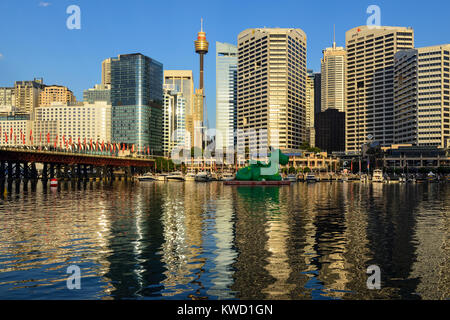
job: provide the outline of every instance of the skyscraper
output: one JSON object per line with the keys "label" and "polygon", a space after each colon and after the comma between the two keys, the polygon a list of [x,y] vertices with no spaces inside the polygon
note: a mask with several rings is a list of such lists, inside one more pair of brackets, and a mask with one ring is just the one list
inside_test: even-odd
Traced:
{"label": "skyscraper", "polygon": [[419,146],[434,146],[442,148],[450,147],[450,48],[449,44],[398,51],[395,57],[395,81],[394,85],[395,109],[395,144],[411,144]]}
{"label": "skyscraper", "polygon": [[314,82],[315,78],[313,70],[308,70],[306,84],[306,114],[305,118],[306,120],[307,136],[307,140],[311,147],[315,146],[315,130],[314,126],[315,118],[315,89]]}
{"label": "skyscraper", "polygon": [[109,104],[111,104],[111,85],[106,85],[98,84],[91,88],[83,91],[83,100],[88,103],[92,104],[99,101],[104,101],[108,103]]}
{"label": "skyscraper", "polygon": [[186,139],[185,131],[186,129],[186,99],[182,90],[177,84],[164,84],[164,109],[163,142],[163,147],[164,155],[169,156],[173,148],[177,146],[185,145]]}
{"label": "skyscraper", "polygon": [[222,137],[221,141],[216,140],[216,146],[220,149],[234,149],[236,142],[236,138],[235,134],[237,127],[237,66],[238,60],[237,55],[238,51],[236,46],[231,44],[226,43],[216,42],[216,128]]}
{"label": "skyscraper", "polygon": [[326,48],[323,52],[323,57],[321,61],[321,101],[321,111],[324,111],[330,108],[335,108],[342,112],[345,112],[345,78],[346,56],[346,50],[342,47],[336,47],[336,42],[333,42],[333,46],[330,48]]}
{"label": "skyscraper", "polygon": [[147,150],[147,146],[152,154],[160,154],[162,150],[163,96],[163,68],[162,64],[155,60],[141,54],[133,54],[119,55],[117,59],[111,59],[111,92],[112,114],[112,136],[113,142],[120,143],[134,144],[138,150]]}
{"label": "skyscraper", "polygon": [[320,113],[321,111],[321,73],[314,73],[314,106],[315,114]]}
{"label": "skyscraper", "polygon": [[349,30],[346,34],[347,61],[346,84],[347,105],[346,118],[346,152],[359,153],[363,144],[373,140],[377,141],[382,145],[389,145],[394,143],[394,56],[397,51],[414,47],[414,33],[411,28],[397,27],[384,27],[362,26]]}
{"label": "skyscraper", "polygon": [[[266,28],[259,29],[248,29],[240,33],[238,37],[238,129],[266,131],[268,136],[264,137],[264,132],[259,139],[261,145],[266,141],[268,146],[284,149],[298,149],[306,139],[306,104],[305,99],[307,40],[306,34],[300,29]],[[238,150],[254,144],[256,137],[246,137],[238,138]],[[278,135],[278,144],[273,138]]]}

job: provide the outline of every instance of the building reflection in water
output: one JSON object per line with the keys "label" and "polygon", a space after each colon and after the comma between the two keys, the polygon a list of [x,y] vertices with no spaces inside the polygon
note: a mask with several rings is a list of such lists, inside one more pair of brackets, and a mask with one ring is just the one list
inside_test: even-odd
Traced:
{"label": "building reflection in water", "polygon": [[[330,299],[449,299],[450,277],[449,262],[450,193],[448,186],[437,184],[376,184],[342,183],[293,184],[289,187],[232,187],[219,183],[171,182],[132,183],[118,182],[111,186],[99,182],[80,188],[69,184],[54,192],[44,192],[39,185],[36,191],[10,195],[0,201],[0,297],[35,298],[129,299]],[[82,268],[82,291],[65,290],[66,268],[74,263]],[[382,290],[368,290],[366,268],[374,263],[381,268]]]}

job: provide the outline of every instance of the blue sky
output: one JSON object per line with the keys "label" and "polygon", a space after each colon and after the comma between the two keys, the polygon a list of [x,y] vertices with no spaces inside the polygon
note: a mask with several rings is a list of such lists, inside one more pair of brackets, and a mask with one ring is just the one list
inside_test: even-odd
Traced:
{"label": "blue sky", "polygon": [[[198,57],[195,53],[193,43],[200,28],[200,18],[204,17],[204,26],[210,46],[205,65],[205,80],[209,125],[215,126],[215,41],[236,43],[237,35],[246,28],[269,27],[292,27],[304,29],[308,37],[308,67],[319,72],[322,50],[332,44],[333,24],[336,24],[336,39],[338,45],[344,46],[346,30],[365,24],[369,15],[365,12],[370,4],[378,5],[381,10],[381,25],[410,26],[415,29],[415,42],[417,47],[446,43],[450,43],[450,24],[448,18],[450,2],[442,0],[412,1],[394,0],[386,1],[370,0],[313,1],[295,0],[238,0],[180,1],[129,0],[125,1],[89,0],[80,1],[70,0],[0,0],[0,86],[12,86],[15,80],[27,80],[37,77],[43,77],[46,84],[58,84],[68,86],[81,101],[83,89],[92,87],[101,80],[101,61],[106,58],[128,53],[140,52],[162,62],[165,69],[193,69],[196,86],[198,82]],[[78,5],[81,10],[81,30],[69,30],[66,26],[67,15],[66,8],[70,5]]]}

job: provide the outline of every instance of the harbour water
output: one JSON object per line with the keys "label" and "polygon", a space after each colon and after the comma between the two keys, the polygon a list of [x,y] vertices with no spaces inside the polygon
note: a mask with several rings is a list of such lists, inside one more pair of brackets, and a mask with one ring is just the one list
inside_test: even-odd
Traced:
{"label": "harbour water", "polygon": [[[448,184],[405,184],[317,183],[313,184],[299,183],[281,187],[246,187],[226,186],[219,182],[206,183],[186,182],[153,182],[137,183],[118,181],[113,183],[91,182],[81,185],[62,182],[58,190],[44,189],[39,182],[36,190],[3,195],[0,201],[0,299],[316,299],[450,299],[450,188]],[[372,291],[367,288],[367,268],[373,264],[381,268],[381,289]],[[81,289],[69,290],[67,286],[67,268],[74,265],[81,269]]]}

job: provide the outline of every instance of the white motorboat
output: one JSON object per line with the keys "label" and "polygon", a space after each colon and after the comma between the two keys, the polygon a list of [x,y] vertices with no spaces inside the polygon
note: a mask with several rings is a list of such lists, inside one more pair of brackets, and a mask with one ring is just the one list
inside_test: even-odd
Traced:
{"label": "white motorboat", "polygon": [[230,172],[227,172],[223,173],[223,174],[221,178],[222,181],[231,181],[235,180],[235,174]]}
{"label": "white motorboat", "polygon": [[195,181],[195,179],[196,173],[194,172],[188,172],[185,176],[185,181]]}
{"label": "white motorboat", "polygon": [[159,181],[166,181],[168,174],[164,173],[162,173],[157,175],[156,176],[156,180]]}
{"label": "white motorboat", "polygon": [[377,182],[375,183],[381,182],[381,183],[385,182],[385,177],[384,179],[383,171],[379,169],[375,169],[377,170],[374,170],[372,178],[372,182]]}
{"label": "white motorboat", "polygon": [[318,182],[318,180],[316,176],[312,173],[308,173],[306,177],[306,182],[311,183]]}
{"label": "white motorboat", "polygon": [[153,181],[157,180],[157,176],[156,178],[152,173],[146,173],[140,176],[137,176],[138,181],[142,182],[147,181]]}
{"label": "white motorboat", "polygon": [[360,182],[365,183],[369,182],[369,178],[367,174],[362,174],[360,177]]}
{"label": "white motorboat", "polygon": [[182,173],[183,172],[174,172],[168,175],[167,176],[167,180],[170,181],[184,181],[185,179]]}
{"label": "white motorboat", "polygon": [[293,174],[289,174],[286,178],[285,180],[293,182],[297,182],[297,175]]}
{"label": "white motorboat", "polygon": [[195,181],[200,182],[207,182],[211,181],[211,177],[210,173],[206,172],[198,172],[195,177]]}

